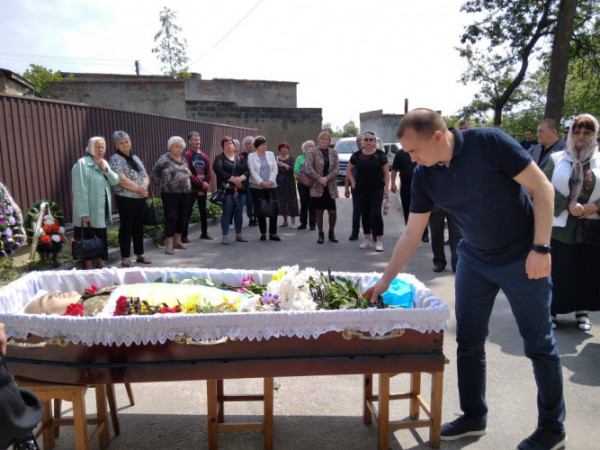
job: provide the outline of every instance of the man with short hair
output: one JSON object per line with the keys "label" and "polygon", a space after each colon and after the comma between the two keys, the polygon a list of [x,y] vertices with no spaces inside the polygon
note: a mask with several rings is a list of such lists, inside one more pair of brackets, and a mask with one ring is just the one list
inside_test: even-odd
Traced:
{"label": "man with short hair", "polygon": [[207,210],[206,205],[207,194],[210,184],[212,178],[211,173],[211,165],[208,156],[201,151],[201,139],[198,132],[193,131],[188,134],[188,142],[189,148],[185,156],[191,175],[192,192],[190,196],[188,215],[188,220],[182,233],[182,242],[189,243],[188,233],[189,221],[194,205],[197,201],[200,216],[201,230],[200,239],[212,240],[213,238],[209,235],[207,230],[208,226]]}
{"label": "man with short hair", "polygon": [[[346,173],[345,182],[345,197],[348,198],[351,194],[352,200],[352,230],[350,235],[349,240],[352,241],[358,240],[360,232],[360,209],[357,188],[351,188],[349,178]],[[359,152],[363,147],[363,135],[359,134],[356,138],[356,142]]]}
{"label": "man with short hair", "polygon": [[527,129],[525,133],[525,139],[520,142],[520,145],[526,150],[539,143],[537,140],[533,139],[533,132],[531,129]]}
{"label": "man with short hair", "polygon": [[466,120],[461,120],[459,123],[458,127],[461,131],[462,130],[470,128],[470,122]]}
{"label": "man with short hair", "polygon": [[413,176],[410,214],[408,224],[398,241],[386,270],[379,281],[364,292],[365,297],[375,303],[416,251],[435,203],[454,216],[463,234],[463,239],[458,248],[459,256],[455,282],[455,312],[457,328],[457,364],[460,405],[464,415],[442,426],[441,440],[450,440],[485,434],[487,421],[485,344],[489,322],[496,296],[501,289],[507,298],[524,342],[525,355],[531,360],[537,388],[538,423],[535,432],[519,444],[518,448],[524,450],[561,448],[567,439],[564,427],[565,412],[561,363],[550,320],[551,288],[549,278],[551,271],[550,240],[554,207],[554,188],[544,174],[515,140],[501,130],[492,128],[448,129],[441,115],[430,109],[419,109],[409,112],[399,123],[397,136],[404,149],[418,165]]}
{"label": "man with short hair", "polygon": [[537,131],[537,135],[539,143],[527,150],[538,166],[543,170],[550,158],[550,154],[555,152],[564,150],[565,146],[565,142],[559,135],[559,130],[558,123],[553,119],[548,118],[542,120],[538,126]]}

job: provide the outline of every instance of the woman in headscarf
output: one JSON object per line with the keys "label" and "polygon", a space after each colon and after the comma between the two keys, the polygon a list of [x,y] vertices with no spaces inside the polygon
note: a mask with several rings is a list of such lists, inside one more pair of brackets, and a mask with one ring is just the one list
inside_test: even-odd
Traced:
{"label": "woman in headscarf", "polygon": [[[80,240],[87,236],[87,229],[85,233],[83,228],[91,227],[95,235],[104,241],[104,255],[96,258],[97,268],[103,268],[108,260],[108,247],[106,226],[107,222],[112,223],[111,195],[110,186],[116,186],[119,182],[119,177],[110,167],[104,156],[106,152],[106,143],[103,137],[92,137],[89,141],[84,156],[77,161],[72,170],[73,215],[74,235],[74,240]],[[87,269],[93,269],[93,262],[91,259],[84,261]]]}
{"label": "woman in headscarf", "polygon": [[568,134],[565,151],[553,153],[544,171],[555,187],[555,206],[551,245],[552,261],[552,303],[551,310],[553,327],[557,326],[557,314],[575,312],[577,328],[588,332],[591,328],[587,310],[600,310],[600,285],[597,278],[600,273],[600,216],[598,212],[600,205],[600,156],[598,149],[597,137],[599,125],[596,118],[588,114],[582,114],[575,118]]}

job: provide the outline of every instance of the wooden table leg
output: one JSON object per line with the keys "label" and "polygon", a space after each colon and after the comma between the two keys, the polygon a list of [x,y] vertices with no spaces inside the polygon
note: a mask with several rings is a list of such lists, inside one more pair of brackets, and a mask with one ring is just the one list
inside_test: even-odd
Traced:
{"label": "wooden table leg", "polygon": [[433,372],[432,375],[431,402],[431,418],[432,422],[429,439],[431,448],[440,448],[441,432],[442,402],[443,386],[443,371]]}
{"label": "wooden table leg", "polygon": [[420,405],[417,397],[421,394],[421,372],[411,372],[411,378],[410,417],[413,420],[418,420],[420,416]]}
{"label": "wooden table leg", "polygon": [[89,449],[87,435],[87,421],[85,405],[85,390],[78,390],[73,393],[72,406],[73,404],[73,423],[75,438],[75,442],[77,450],[85,450]]}
{"label": "wooden table leg", "polygon": [[224,414],[224,408],[225,404],[224,395],[224,380],[217,380],[217,392],[218,414],[218,423],[225,423]]}
{"label": "wooden table leg", "polygon": [[128,397],[130,404],[130,406],[134,406],[135,404],[135,402],[132,390],[131,385],[130,383],[125,383],[125,387]]}
{"label": "wooden table leg", "polygon": [[54,424],[54,419],[52,413],[52,399],[46,399],[42,401],[43,405],[42,428],[43,444],[45,449],[52,449],[55,445],[55,439],[56,435],[55,432],[56,428]]}
{"label": "wooden table leg", "polygon": [[218,411],[217,388],[217,380],[207,380],[207,411],[208,433],[208,438],[209,450],[218,450]]}
{"label": "wooden table leg", "polygon": [[107,398],[113,427],[114,432],[116,436],[120,436],[120,424],[118,416],[118,408],[116,402],[114,384],[107,384],[106,387]]}
{"label": "wooden table leg", "polygon": [[368,401],[371,399],[373,391],[373,374],[364,374],[363,395],[363,423],[368,424],[372,424],[372,415],[370,410],[368,406]]}
{"label": "wooden table leg", "polygon": [[379,377],[378,413],[378,448],[381,450],[388,450],[389,434],[389,412],[390,390],[390,374],[382,373]]}
{"label": "wooden table leg", "polygon": [[109,446],[110,442],[110,430],[107,412],[107,384],[95,385],[96,396],[97,414],[98,426],[104,424],[99,437],[99,443],[101,448],[105,448]]}
{"label": "wooden table leg", "polygon": [[264,380],[264,427],[263,431],[264,441],[264,450],[272,450],[273,446],[273,403],[274,399],[273,378],[267,376]]}

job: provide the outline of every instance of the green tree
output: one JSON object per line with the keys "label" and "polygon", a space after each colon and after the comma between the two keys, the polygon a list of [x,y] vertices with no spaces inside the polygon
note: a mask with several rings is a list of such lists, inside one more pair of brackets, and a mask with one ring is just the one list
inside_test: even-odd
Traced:
{"label": "green tree", "polygon": [[36,92],[38,92],[42,97],[49,98],[50,94],[49,81],[60,81],[64,79],[62,74],[57,71],[55,72],[40,65],[30,64],[28,69],[26,69],[22,76],[33,83],[34,83]]}
{"label": "green tree", "polygon": [[[530,61],[535,58],[545,58],[541,51],[553,42],[553,50],[549,55],[551,60],[556,59],[552,68],[553,86],[560,82],[566,71],[565,65],[568,61],[564,54],[564,49],[590,33],[589,27],[583,25],[594,21],[600,9],[598,3],[592,0],[513,0],[469,0],[462,6],[461,11],[477,14],[482,18],[467,26],[461,38],[462,47],[458,49],[460,53],[468,61],[468,68],[461,78],[462,83],[475,82],[481,84],[481,91],[463,111],[464,115],[483,114],[491,109],[494,113],[494,124],[501,125],[503,113],[512,111],[518,105],[527,100],[520,86],[526,78]],[[561,103],[556,101],[562,94],[560,89],[550,88],[548,99],[554,105]],[[571,33],[569,25],[573,20],[575,24],[575,33]],[[571,20],[570,11],[575,5],[577,8]],[[556,111],[556,106],[551,106],[552,111]]]}
{"label": "green tree", "polygon": [[187,40],[178,38],[178,34],[183,30],[175,23],[176,13],[165,6],[159,16],[161,28],[154,37],[154,41],[158,45],[151,51],[157,54],[158,59],[164,64],[162,70],[165,75],[180,78],[188,78],[191,76],[187,64],[189,60],[186,53]]}
{"label": "green tree", "polygon": [[354,121],[350,120],[350,121],[343,125],[341,132],[342,133],[341,137],[350,137],[357,136],[359,132],[358,128],[355,124]]}

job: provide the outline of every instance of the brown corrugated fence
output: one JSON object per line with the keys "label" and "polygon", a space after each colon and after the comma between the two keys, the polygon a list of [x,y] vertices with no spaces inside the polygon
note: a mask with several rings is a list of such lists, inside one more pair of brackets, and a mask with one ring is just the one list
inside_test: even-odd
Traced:
{"label": "brown corrugated fence", "polygon": [[109,109],[59,101],[6,95],[0,95],[0,178],[11,192],[24,214],[33,203],[42,199],[53,200],[62,207],[69,223],[72,217],[71,168],[82,155],[89,138],[93,136],[105,136],[107,143],[107,160],[115,152],[111,134],[116,130],[124,130],[131,136],[133,152],[140,157],[147,170],[151,170],[156,160],[167,151],[166,145],[169,138],[176,135],[186,138],[189,131],[196,131],[201,135],[203,151],[209,155],[211,161],[221,152],[220,141],[225,134],[241,140],[248,135],[256,135],[256,129],[238,127]]}

